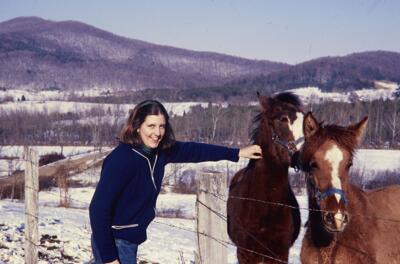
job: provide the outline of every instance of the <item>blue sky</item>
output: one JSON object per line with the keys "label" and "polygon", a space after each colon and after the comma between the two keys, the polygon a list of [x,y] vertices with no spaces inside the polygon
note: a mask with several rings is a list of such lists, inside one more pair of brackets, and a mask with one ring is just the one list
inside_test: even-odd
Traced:
{"label": "blue sky", "polygon": [[357,52],[372,50],[386,50],[400,52],[400,0],[336,0],[332,1],[316,0],[205,0],[145,0],[141,1],[127,0],[0,0],[0,22],[20,16],[37,16],[55,21],[70,20],[77,20],[120,35],[154,43],[201,51],[212,51],[254,59],[264,59],[294,64],[322,56],[339,56]]}

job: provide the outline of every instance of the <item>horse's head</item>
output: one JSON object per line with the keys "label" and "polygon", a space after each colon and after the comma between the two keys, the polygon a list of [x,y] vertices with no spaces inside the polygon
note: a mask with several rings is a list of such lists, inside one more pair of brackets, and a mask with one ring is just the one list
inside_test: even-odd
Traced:
{"label": "horse's head", "polygon": [[346,127],[331,125],[324,126],[316,120],[312,114],[308,113],[305,117],[303,127],[305,141],[302,150],[301,161],[303,170],[307,173],[307,181],[310,198],[320,208],[323,223],[326,230],[330,232],[338,232],[343,231],[349,220],[348,209],[348,200],[347,195],[349,186],[348,182],[349,178],[348,173],[351,166],[354,152],[360,142],[367,123],[367,116],[357,124]]}
{"label": "horse's head", "polygon": [[301,147],[303,140],[303,133],[302,129],[304,116],[300,99],[295,95],[288,92],[284,92],[271,97],[262,96],[258,94],[258,98],[262,109],[261,113],[256,118],[259,123],[259,127],[256,128],[253,137],[254,141],[259,144],[265,143],[271,145],[271,143],[280,150],[280,152],[285,154],[280,156],[280,161],[284,161],[285,164],[290,162],[288,153],[291,154]]}

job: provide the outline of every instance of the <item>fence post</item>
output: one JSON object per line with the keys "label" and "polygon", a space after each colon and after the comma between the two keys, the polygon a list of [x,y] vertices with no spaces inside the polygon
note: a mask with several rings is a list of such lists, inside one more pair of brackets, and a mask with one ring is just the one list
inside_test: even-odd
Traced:
{"label": "fence post", "polygon": [[25,263],[30,264],[34,264],[38,263],[38,250],[37,248],[39,240],[38,237],[38,198],[39,184],[38,177],[39,173],[38,164],[38,152],[26,146],[24,148],[25,170]]}
{"label": "fence post", "polygon": [[224,200],[226,200],[226,174],[224,173],[213,171],[201,171],[198,176],[198,188],[196,205],[197,217],[197,249],[196,264],[202,264],[227,263],[227,247],[224,242],[228,241],[227,235],[226,208],[226,204]]}

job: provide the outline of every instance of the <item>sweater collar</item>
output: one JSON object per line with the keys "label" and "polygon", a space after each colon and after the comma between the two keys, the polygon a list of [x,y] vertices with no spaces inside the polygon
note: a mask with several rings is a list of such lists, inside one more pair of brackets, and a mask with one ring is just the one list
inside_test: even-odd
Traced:
{"label": "sweater collar", "polygon": [[133,144],[133,148],[138,151],[145,156],[149,158],[154,157],[157,153],[157,148],[151,148],[143,144]]}

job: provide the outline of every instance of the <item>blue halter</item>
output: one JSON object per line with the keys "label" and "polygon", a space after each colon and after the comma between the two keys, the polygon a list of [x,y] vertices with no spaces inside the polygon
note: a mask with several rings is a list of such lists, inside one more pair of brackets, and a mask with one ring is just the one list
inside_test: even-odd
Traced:
{"label": "blue halter", "polygon": [[339,200],[342,201],[347,207],[348,201],[348,200],[343,190],[342,189],[334,188],[328,188],[328,189],[324,191],[320,191],[316,186],[312,177],[312,173],[306,173],[306,180],[308,188],[312,188],[310,189],[314,191],[314,196],[318,204],[323,200],[335,194],[336,194],[340,195],[341,199]]}
{"label": "blue halter", "polygon": [[348,203],[348,201],[343,190],[341,189],[333,188],[329,188],[323,192],[321,192],[316,186],[315,188],[315,197],[318,203],[326,198],[335,194],[339,194],[341,198],[341,200],[346,206]]}

